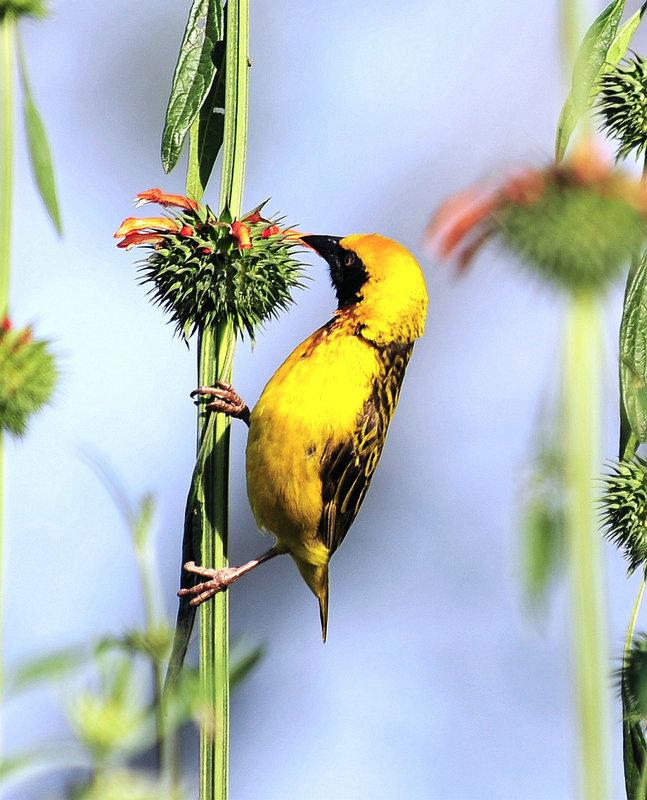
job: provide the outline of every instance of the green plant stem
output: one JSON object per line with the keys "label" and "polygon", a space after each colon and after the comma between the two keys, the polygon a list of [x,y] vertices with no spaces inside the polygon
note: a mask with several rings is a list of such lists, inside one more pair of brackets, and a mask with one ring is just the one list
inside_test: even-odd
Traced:
{"label": "green plant stem", "polygon": [[15,53],[15,20],[11,14],[6,14],[1,23],[2,65],[0,110],[2,117],[0,124],[1,128],[0,179],[0,321],[8,314],[11,248],[13,190],[14,132],[14,75]]}
{"label": "green plant stem", "polygon": [[[9,301],[13,192],[14,130],[14,75],[15,53],[15,20],[11,14],[6,14],[2,21],[0,34],[2,53],[2,74],[0,78],[0,110],[1,116],[0,171],[0,321],[8,316]],[[4,496],[4,463],[5,459],[4,436],[0,430],[0,705],[4,695],[4,649],[3,645],[4,627]],[[0,760],[3,752],[2,716],[0,712]]]}
{"label": "green plant stem", "polygon": [[[229,732],[229,625],[228,592],[222,592],[201,607],[200,642],[200,667],[205,715],[201,731],[201,800],[226,799],[228,791]],[[228,496],[230,421],[224,414],[212,415],[207,425],[207,412],[201,415],[201,437],[211,437],[212,441],[208,441],[203,473],[204,507],[201,558],[204,564],[212,565],[217,569],[228,565]],[[230,324],[225,323],[214,328],[203,331],[200,338],[199,371],[199,385],[213,385],[216,380],[231,382],[235,340]]]}
{"label": "green plant stem", "polygon": [[567,310],[564,370],[565,421],[566,532],[569,564],[573,637],[573,659],[580,752],[580,797],[584,800],[606,800],[609,796],[609,711],[606,628],[601,548],[595,517],[594,478],[599,470],[600,323],[598,301],[592,294],[582,293],[573,296]]}
{"label": "green plant stem", "polygon": [[[206,714],[201,728],[200,769],[200,796],[202,800],[226,800],[228,795],[229,747],[229,624],[228,593],[223,591],[202,607],[200,631],[200,669]],[[241,214],[247,143],[248,49],[248,0],[230,0],[227,4],[225,97],[225,111],[220,208],[233,219]],[[203,474],[204,507],[201,552],[202,563],[218,569],[228,565],[228,494],[230,421],[225,415],[212,415],[213,423],[208,425],[208,414],[200,413],[198,450],[206,437],[214,437],[208,445]],[[200,330],[198,374],[200,385],[212,385],[217,380],[230,382],[232,377],[235,337],[232,325],[223,320],[215,328]],[[192,128],[186,193],[198,201],[202,193],[197,146],[197,122]]]}

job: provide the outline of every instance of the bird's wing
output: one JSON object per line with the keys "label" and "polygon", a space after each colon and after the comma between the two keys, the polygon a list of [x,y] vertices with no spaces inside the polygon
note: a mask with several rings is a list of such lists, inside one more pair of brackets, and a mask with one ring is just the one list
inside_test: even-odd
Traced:
{"label": "bird's wing", "polygon": [[357,419],[354,435],[346,442],[325,448],[322,460],[322,487],[323,511],[318,530],[318,537],[332,553],[339,547],[359,510],[368,488],[382,451],[389,423],[396,407],[403,378],[414,343],[394,343],[379,349],[381,369]]}

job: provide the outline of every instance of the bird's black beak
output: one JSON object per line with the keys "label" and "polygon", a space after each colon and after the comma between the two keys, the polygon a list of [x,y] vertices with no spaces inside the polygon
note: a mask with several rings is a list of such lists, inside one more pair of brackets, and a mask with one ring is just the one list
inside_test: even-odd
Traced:
{"label": "bird's black beak", "polygon": [[362,262],[354,251],[346,249],[340,245],[341,237],[318,235],[305,235],[300,237],[302,242],[313,249],[326,260],[329,266],[330,275],[337,297],[340,309],[359,301],[361,297],[361,289],[368,278],[368,274]]}
{"label": "bird's black beak", "polygon": [[342,237],[329,236],[323,235],[307,235],[299,237],[302,242],[316,251],[320,255],[330,264],[337,263],[339,259],[340,247],[339,243]]}

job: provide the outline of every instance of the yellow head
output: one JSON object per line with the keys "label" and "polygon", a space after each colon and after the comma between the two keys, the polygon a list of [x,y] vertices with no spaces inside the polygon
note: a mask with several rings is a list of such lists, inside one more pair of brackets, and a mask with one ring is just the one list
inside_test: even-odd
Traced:
{"label": "yellow head", "polygon": [[333,284],[337,294],[339,312],[349,317],[360,326],[363,337],[380,344],[396,341],[413,341],[423,334],[428,300],[424,278],[419,266],[409,251],[397,242],[376,234],[359,234],[343,238],[324,236],[303,236],[303,241],[314,249],[328,261]]}

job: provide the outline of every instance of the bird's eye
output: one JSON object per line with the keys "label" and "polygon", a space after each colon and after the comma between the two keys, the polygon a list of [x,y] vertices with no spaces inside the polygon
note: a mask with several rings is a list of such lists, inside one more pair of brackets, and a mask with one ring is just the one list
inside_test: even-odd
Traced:
{"label": "bird's eye", "polygon": [[344,263],[346,267],[350,267],[351,266],[355,263],[356,259],[356,257],[354,253],[353,253],[348,252],[345,256]]}

